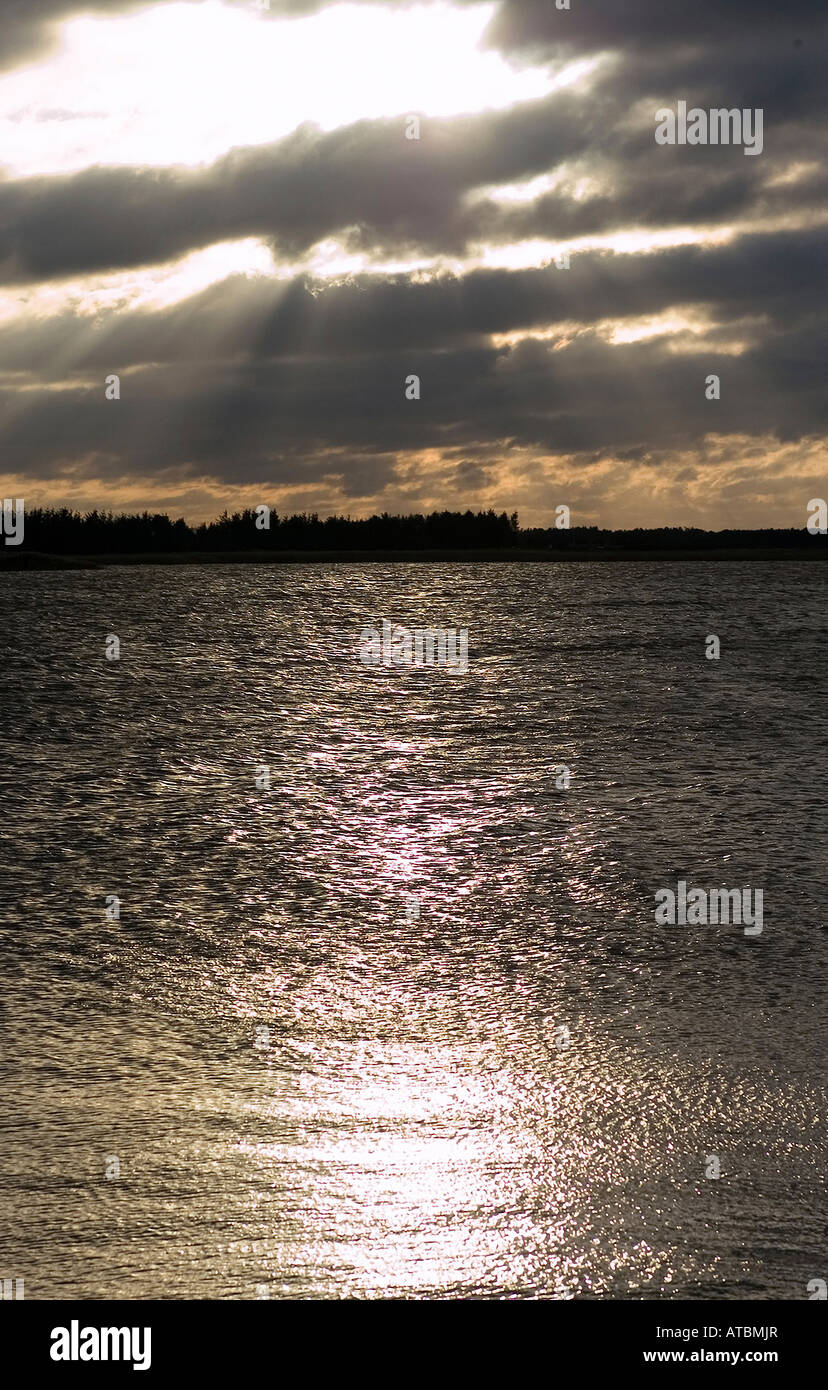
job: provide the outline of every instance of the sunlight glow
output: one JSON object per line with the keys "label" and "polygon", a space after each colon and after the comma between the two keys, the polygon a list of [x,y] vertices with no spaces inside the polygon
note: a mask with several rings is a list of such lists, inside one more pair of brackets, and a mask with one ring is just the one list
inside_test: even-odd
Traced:
{"label": "sunlight glow", "polygon": [[0,166],[12,177],[79,170],[92,164],[196,165],[211,162],[234,147],[274,142],[307,121],[326,131],[363,119],[421,114],[444,117],[471,111],[502,108],[541,97],[578,74],[584,66],[570,64],[571,76],[542,67],[513,68],[498,51],[481,48],[480,40],[495,10],[493,3],[457,9],[446,4],[393,8],[343,4],[303,18],[284,20],[245,6],[206,0],[204,4],[164,4],[126,15],[78,17],[63,24],[61,50],[43,63],[10,73],[0,81]]}
{"label": "sunlight glow", "polygon": [[234,275],[274,275],[273,257],[269,247],[256,237],[214,244],[175,261],[157,266],[30,285],[0,287],[0,325],[5,327],[16,320],[46,317],[66,312],[94,318],[108,312],[161,309],[186,300],[211,285]]}

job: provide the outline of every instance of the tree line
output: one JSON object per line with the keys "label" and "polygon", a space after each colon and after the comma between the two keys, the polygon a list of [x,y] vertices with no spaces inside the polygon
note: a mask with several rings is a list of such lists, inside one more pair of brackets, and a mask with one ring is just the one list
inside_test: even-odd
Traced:
{"label": "tree line", "polygon": [[23,550],[58,555],[160,554],[201,552],[386,550],[391,551],[502,549],[603,550],[698,550],[727,548],[788,548],[812,545],[814,540],[804,528],[708,531],[691,527],[640,528],[612,531],[590,526],[520,528],[517,512],[474,511],[402,515],[381,514],[362,519],[304,513],[281,516],[271,509],[264,527],[262,509],[247,508],[195,526],[161,513],[117,513],[94,510],[84,513],[66,508],[26,508]]}

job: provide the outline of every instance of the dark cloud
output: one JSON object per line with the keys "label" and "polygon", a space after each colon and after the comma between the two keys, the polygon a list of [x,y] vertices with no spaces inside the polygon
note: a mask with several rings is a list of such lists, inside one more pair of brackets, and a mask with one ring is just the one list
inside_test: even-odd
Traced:
{"label": "dark cloud", "polygon": [[692,5],[683,0],[615,0],[590,5],[573,0],[569,11],[559,11],[553,0],[508,0],[495,15],[487,35],[488,42],[508,50],[546,51],[563,43],[581,52],[602,49],[638,52],[645,48],[654,51],[695,45],[713,50],[719,45],[748,46],[756,36],[771,35],[777,43],[786,36],[793,47],[795,37],[802,37],[805,45],[808,35],[825,28],[827,20],[822,0],[791,0],[783,5],[774,0],[695,0]]}
{"label": "dark cloud", "polygon": [[[599,4],[573,0],[569,11],[558,10],[553,0],[501,0],[485,41],[506,51],[539,56],[564,47],[576,52],[661,50],[695,45],[713,50],[716,46],[742,47],[756,36],[771,36],[776,43],[787,41],[789,47],[806,53],[814,34],[824,31],[828,20],[822,0],[787,0],[783,6],[775,0],[697,0],[691,5],[682,0],[605,0]],[[0,46],[0,65],[7,67],[38,57],[55,42],[55,25],[77,13],[125,13],[145,6],[147,0],[0,0],[3,42]],[[260,12],[261,21],[304,17],[321,11],[338,0],[270,0],[268,12]],[[242,5],[252,9],[252,0],[224,0],[230,8]],[[483,0],[453,0],[459,6],[479,4]],[[352,3],[376,4],[378,0],[352,0]],[[394,0],[394,8],[401,9],[407,0]],[[182,2],[178,0],[156,0],[157,4]]]}
{"label": "dark cloud", "polygon": [[[738,356],[688,342],[680,353],[671,351],[668,337],[612,346],[589,329],[563,345],[529,338],[509,347],[463,347],[296,359],[145,367],[123,376],[121,401],[106,402],[102,385],[27,392],[25,402],[10,389],[0,399],[4,454],[12,470],[43,478],[74,474],[79,459],[95,459],[96,476],[147,476],[172,469],[234,482],[306,483],[324,477],[348,477],[353,458],[376,458],[371,483],[391,477],[400,459],[413,451],[436,449],[473,460],[484,449],[499,448],[504,458],[517,446],[550,455],[626,451],[631,460],[656,451],[678,452],[700,446],[708,434],[759,435],[786,441],[816,438],[828,430],[828,402],[820,366],[828,346],[828,331],[817,321],[766,335]],[[422,399],[406,401],[403,383],[413,370],[421,377]],[[722,400],[707,401],[704,382],[712,372],[721,377]],[[478,488],[481,479],[469,474],[469,487]]]}
{"label": "dark cloud", "polygon": [[[490,36],[509,46],[554,39],[565,31],[570,48],[615,51],[615,59],[586,92],[566,91],[503,111],[425,122],[421,141],[403,139],[405,113],[392,120],[366,121],[328,133],[306,124],[276,144],[236,150],[206,168],[92,168],[70,177],[0,182],[0,282],[25,282],[156,264],[219,241],[253,235],[269,239],[282,260],[299,257],[320,240],[335,235],[367,254],[464,254],[479,242],[501,243],[529,237],[576,238],[628,226],[659,227],[813,212],[825,208],[825,65],[828,58],[828,12],[814,5],[666,4],[577,5],[569,12],[526,0],[502,6]],[[734,147],[657,147],[654,140],[654,111],[680,93],[698,105],[761,106],[765,113],[763,154],[753,159]],[[558,169],[562,180],[554,192],[522,205],[505,205],[482,193],[488,185],[523,181]],[[12,4],[12,34],[61,10],[57,0],[25,8]],[[271,15],[304,13],[318,6],[274,2]],[[781,34],[795,30],[809,35],[801,50],[781,45]],[[815,165],[791,182],[783,178],[793,162]],[[593,182],[585,196],[578,185],[585,173]],[[738,45],[722,42],[731,32],[740,34]]]}
{"label": "dark cloud", "polygon": [[0,330],[0,369],[33,372],[45,380],[122,370],[151,363],[261,362],[288,357],[308,365],[330,358],[379,357],[391,350],[411,353],[486,346],[491,335],[538,332],[562,324],[593,325],[601,321],[655,316],[671,309],[703,311],[713,324],[712,332],[726,338],[734,325],[751,339],[804,324],[822,313],[813,289],[828,280],[828,238],[823,228],[743,236],[723,245],[685,245],[642,254],[585,253],[571,257],[570,269],[481,270],[416,282],[407,276],[361,276],[323,289],[304,277],[281,283],[255,277],[231,277],[170,308],[127,314],[118,309],[95,316],[68,314]]}
{"label": "dark cloud", "polygon": [[404,139],[404,120],[363,122],[326,134],[306,125],[274,146],[235,150],[205,170],[95,168],[67,178],[44,178],[0,184],[0,279],[34,280],[164,261],[194,248],[245,235],[270,236],[285,257],[300,254],[322,238],[350,228],[354,242],[462,251],[470,228],[462,213],[465,189],[538,173],[588,145],[591,120],[584,120],[584,103],[565,95],[500,113],[430,122],[422,143]]}
{"label": "dark cloud", "polygon": [[[352,247],[378,253],[426,252],[460,256],[481,240],[496,243],[536,236],[572,239],[630,226],[667,226],[813,211],[826,206],[825,163],[791,182],[780,181],[793,160],[823,158],[822,141],[792,143],[776,163],[770,155],[746,159],[740,147],[657,147],[651,118],[634,132],[607,133],[605,100],[565,93],[500,113],[429,122],[422,143],[403,139],[403,120],[364,122],[326,134],[307,125],[273,146],[236,150],[204,170],[96,168],[72,176],[0,183],[0,282],[25,282],[160,263],[215,242],[253,235],[269,239],[280,258],[295,259],[323,238],[338,234]],[[527,180],[570,159],[591,160],[591,175],[608,190],[583,196],[572,176],[553,192],[516,207],[473,193],[489,185]]]}
{"label": "dark cloud", "polygon": [[[519,63],[608,54],[588,85],[506,110],[424,122],[421,142],[404,140],[404,116],[325,132],[306,124],[275,145],[235,150],[207,168],[91,168],[70,177],[0,182],[0,282],[13,285],[157,264],[226,239],[261,236],[289,263],[330,235],[371,256],[465,256],[473,246],[537,238],[554,241],[675,226],[739,228],[731,240],[629,254],[573,253],[571,269],[475,270],[423,280],[413,276],[357,276],[339,284],[234,277],[168,309],[19,319],[0,336],[0,437],[6,469],[38,479],[212,479],[223,485],[330,486],[356,501],[407,488],[406,458],[433,450],[448,489],[484,493],[508,460],[524,453],[526,479],[541,459],[576,456],[585,467],[611,455],[620,467],[664,470],[679,455],[678,488],[694,485],[709,437],[810,442],[828,431],[823,365],[828,339],[820,292],[827,275],[824,59],[828,56],[828,13],[823,2],[759,0],[576,0],[563,12],[549,0],[509,0],[500,5],[485,38]],[[761,106],[765,114],[763,154],[749,159],[740,148],[662,148],[654,142],[654,111],[682,97],[699,106]],[[49,42],[51,22],[82,7],[73,3],[0,0],[6,67],[30,58]],[[612,344],[595,329],[602,321],[659,315],[671,309],[710,321],[701,338],[682,332]],[[555,189],[522,203],[498,201],[486,189],[552,172],[560,177]],[[271,0],[271,19],[315,12],[323,0]],[[121,373],[122,401],[106,402],[102,378]],[[422,400],[406,402],[403,383],[411,372],[422,377]],[[745,496],[763,467],[758,456],[732,495]],[[722,377],[722,400],[707,402],[703,385],[710,373]],[[111,12],[129,5],[92,0],[81,8]]]}

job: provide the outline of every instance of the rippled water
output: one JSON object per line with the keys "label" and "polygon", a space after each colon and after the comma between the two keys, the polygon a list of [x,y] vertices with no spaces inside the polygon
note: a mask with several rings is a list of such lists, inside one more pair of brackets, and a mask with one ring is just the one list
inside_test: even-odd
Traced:
{"label": "rippled water", "polygon": [[[819,565],[685,563],[144,568],[7,575],[0,580],[3,644],[0,1274],[25,1278],[26,1298],[226,1298],[380,1296],[799,1298],[825,1270],[825,774],[828,739],[825,581]],[[469,674],[360,664],[358,634],[381,621],[469,629]],[[694,885],[764,888],[764,932],[748,939],[739,926],[655,926],[654,893],[682,878]],[[705,660],[706,634],[721,637],[721,661]],[[103,658],[108,633],[121,638],[120,662]],[[106,920],[108,894],[121,897],[121,919]],[[571,768],[571,787],[556,788],[554,767]],[[256,788],[256,767],[267,764],[272,786]],[[720,1179],[704,1176],[710,1154],[720,1157]]]}

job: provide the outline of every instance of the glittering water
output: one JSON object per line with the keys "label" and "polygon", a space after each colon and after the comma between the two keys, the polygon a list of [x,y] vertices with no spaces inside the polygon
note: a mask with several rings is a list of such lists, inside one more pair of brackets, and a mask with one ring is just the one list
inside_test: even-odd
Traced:
{"label": "glittering water", "polygon": [[[693,564],[152,567],[3,576],[2,929],[0,933],[0,1275],[24,1277],[27,1298],[229,1298],[379,1296],[805,1298],[808,1280],[825,1276],[824,1107],[826,655],[824,575],[816,565]],[[469,674],[360,664],[359,631],[385,618],[406,625],[469,629]],[[764,932],[751,940],[738,925],[656,927],[653,894],[682,878],[694,885],[764,888]],[[121,661],[104,660],[107,634],[121,638]],[[721,637],[721,661],[704,659],[708,633]],[[121,898],[120,920],[104,915],[110,894]],[[710,1155],[720,1158],[720,1179],[705,1177]]]}

